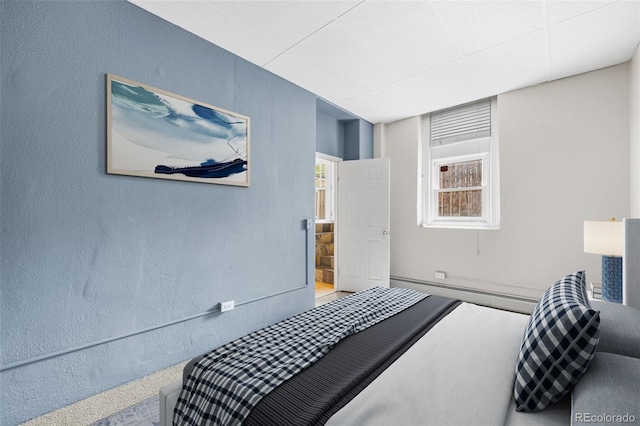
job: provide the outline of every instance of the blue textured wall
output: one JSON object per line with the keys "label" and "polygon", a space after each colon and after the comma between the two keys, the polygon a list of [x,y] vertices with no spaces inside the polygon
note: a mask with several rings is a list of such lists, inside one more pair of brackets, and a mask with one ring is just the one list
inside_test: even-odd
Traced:
{"label": "blue textured wall", "polygon": [[317,112],[316,137],[316,151],[322,153],[348,160],[368,159],[373,158],[373,125],[365,120],[353,116],[349,119],[340,119],[319,111]]}
{"label": "blue textured wall", "polygon": [[344,123],[345,140],[344,159],[347,160],[356,160],[360,159],[360,128],[359,121],[353,120]]}
{"label": "blue textured wall", "polygon": [[345,136],[344,153],[344,159],[348,160],[369,159],[373,158],[373,125],[365,120],[359,119],[344,122],[344,132]]}
{"label": "blue textured wall", "polygon": [[345,146],[345,139],[344,124],[339,120],[319,111],[317,112],[316,137],[316,151],[322,153],[340,158],[344,158]]}
{"label": "blue textured wall", "polygon": [[[218,313],[40,361],[36,358],[149,328],[210,310],[223,300],[248,301],[303,286],[312,278],[313,255],[307,262],[304,250],[313,250],[313,240],[306,240],[301,220],[313,217],[313,171],[315,146],[316,102],[315,96],[124,1],[71,2],[1,1],[0,195],[1,207],[0,289],[1,293],[1,425],[12,425],[197,355],[241,335],[313,306],[313,285],[245,305],[225,314]],[[105,174],[105,75],[109,72],[251,117],[251,188],[245,188],[109,175]]]}

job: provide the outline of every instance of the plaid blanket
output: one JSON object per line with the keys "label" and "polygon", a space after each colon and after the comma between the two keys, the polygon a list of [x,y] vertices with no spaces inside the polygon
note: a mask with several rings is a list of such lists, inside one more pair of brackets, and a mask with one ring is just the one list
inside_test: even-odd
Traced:
{"label": "plaid blanket", "polygon": [[174,411],[174,425],[240,425],[261,398],[279,385],[319,359],[342,339],[365,329],[411,306],[428,295],[409,289],[375,287],[321,306],[247,335],[216,349],[197,362],[185,381]]}

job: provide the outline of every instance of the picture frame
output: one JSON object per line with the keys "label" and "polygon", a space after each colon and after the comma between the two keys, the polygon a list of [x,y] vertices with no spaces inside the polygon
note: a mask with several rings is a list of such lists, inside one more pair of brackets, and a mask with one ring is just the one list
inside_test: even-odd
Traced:
{"label": "picture frame", "polygon": [[107,174],[113,174],[248,187],[250,183],[250,121],[249,117],[112,74],[107,72]]}

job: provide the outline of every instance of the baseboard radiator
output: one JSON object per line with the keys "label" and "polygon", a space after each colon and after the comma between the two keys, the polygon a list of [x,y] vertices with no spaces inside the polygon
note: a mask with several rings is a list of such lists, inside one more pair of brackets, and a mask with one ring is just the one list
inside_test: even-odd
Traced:
{"label": "baseboard radiator", "polygon": [[506,310],[522,313],[530,314],[538,300],[533,298],[514,294],[493,292],[487,291],[480,289],[460,286],[396,276],[390,277],[392,287],[406,287],[411,288],[431,294],[459,299],[463,301],[491,307]]}

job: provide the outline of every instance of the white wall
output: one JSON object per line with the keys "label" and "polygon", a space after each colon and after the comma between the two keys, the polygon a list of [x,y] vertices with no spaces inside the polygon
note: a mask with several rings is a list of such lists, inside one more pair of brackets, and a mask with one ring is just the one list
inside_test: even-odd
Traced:
{"label": "white wall", "polygon": [[[538,298],[547,287],[566,274],[586,268],[588,279],[600,281],[600,256],[583,253],[583,221],[628,217],[630,212],[628,63],[504,94],[498,97],[502,229],[495,231],[429,229],[417,227],[418,162],[420,157],[420,117],[415,117],[385,125],[384,151],[391,159],[391,275],[481,290]],[[434,279],[434,271],[446,271],[446,280]]]}
{"label": "white wall", "polygon": [[386,127],[385,123],[378,123],[374,125],[373,132],[373,154],[374,158],[386,158],[387,156],[385,152],[383,151],[384,147],[382,141],[385,140],[385,127]]}
{"label": "white wall", "polygon": [[630,139],[630,172],[631,176],[630,191],[631,217],[640,217],[640,47],[638,47],[630,63],[629,94]]}

